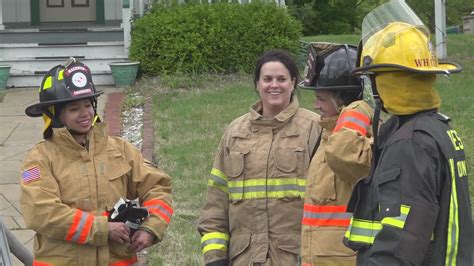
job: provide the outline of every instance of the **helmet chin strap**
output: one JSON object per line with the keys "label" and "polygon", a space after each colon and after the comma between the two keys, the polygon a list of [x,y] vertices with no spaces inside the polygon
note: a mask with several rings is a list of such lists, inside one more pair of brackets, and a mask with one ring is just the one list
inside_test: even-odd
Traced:
{"label": "helmet chin strap", "polygon": [[[62,110],[59,110],[63,108],[60,108],[56,106],[55,107],[54,113],[58,115],[53,115],[48,108],[44,110],[44,114],[45,114],[51,119],[52,123],[52,128],[60,128],[64,127],[74,136],[83,135],[83,134],[72,129],[66,125],[61,122],[59,118],[59,114],[60,114]],[[92,122],[92,126],[94,126],[96,122],[101,122],[100,118],[97,114],[97,100],[95,97],[91,100],[94,111],[94,115],[95,114]],[[48,134],[48,138],[51,136],[52,132],[51,130]]]}
{"label": "helmet chin strap", "polygon": [[335,93],[334,93],[332,97],[330,98],[331,102],[332,103],[335,110],[336,110],[338,114],[340,113],[341,109],[337,103],[336,101],[336,97],[337,97]]}
{"label": "helmet chin strap", "polygon": [[[380,118],[380,114],[383,107],[383,105],[378,93],[375,81],[375,74],[371,74],[367,76],[371,77],[370,78],[372,88],[372,92],[375,103],[375,107],[374,114],[372,122],[372,126],[373,136],[374,140],[372,148],[372,154],[373,158],[371,166],[371,172],[373,172],[374,168],[377,164],[380,155],[379,146],[379,138],[378,133]],[[371,179],[372,174],[371,176],[370,174],[368,179]]]}
{"label": "helmet chin strap", "polygon": [[[60,128],[64,126],[58,117],[50,112],[49,108],[48,107],[45,111],[44,109],[44,114],[45,114],[51,119],[52,123],[52,127],[55,128]],[[61,111],[56,109],[58,109],[56,106],[54,112],[57,113]]]}

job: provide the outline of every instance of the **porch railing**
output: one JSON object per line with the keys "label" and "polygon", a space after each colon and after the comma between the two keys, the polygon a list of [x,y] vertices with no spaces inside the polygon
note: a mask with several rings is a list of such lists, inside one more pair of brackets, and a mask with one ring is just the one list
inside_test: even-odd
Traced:
{"label": "porch railing", "polygon": [[15,237],[3,223],[3,221],[0,216],[0,265],[10,266],[14,264],[12,264],[12,260],[10,256],[10,253],[20,260],[23,264],[28,266],[33,265],[33,256],[29,250]]}

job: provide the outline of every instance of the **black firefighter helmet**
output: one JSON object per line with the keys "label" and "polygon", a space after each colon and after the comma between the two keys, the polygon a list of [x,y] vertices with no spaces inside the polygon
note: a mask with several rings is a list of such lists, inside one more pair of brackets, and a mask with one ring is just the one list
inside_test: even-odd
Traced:
{"label": "black firefighter helmet", "polygon": [[362,86],[359,78],[352,75],[352,72],[356,65],[357,51],[357,47],[352,45],[320,42],[314,42],[309,44],[307,61],[305,69],[305,76],[303,81],[299,85],[302,89],[319,90],[331,90],[337,92],[339,98],[342,99],[344,105],[347,105],[356,100],[362,99]]}
{"label": "black firefighter helmet", "polygon": [[[50,69],[44,77],[39,90],[39,102],[28,106],[25,110],[26,115],[33,117],[38,117],[43,116],[45,122],[44,137],[49,138],[52,132],[51,128],[64,127],[58,117],[61,107],[68,103],[83,99],[91,99],[95,112],[97,104],[97,97],[104,92],[95,89],[90,69],[85,65],[72,58],[64,65],[58,65]],[[98,120],[97,116],[94,120]]]}

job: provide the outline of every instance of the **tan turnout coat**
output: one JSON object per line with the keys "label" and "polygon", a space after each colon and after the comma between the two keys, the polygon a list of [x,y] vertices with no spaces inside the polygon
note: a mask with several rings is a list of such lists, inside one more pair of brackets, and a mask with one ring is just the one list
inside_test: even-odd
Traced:
{"label": "tan turnout coat", "polygon": [[108,241],[108,224],[105,212],[111,210],[120,197],[131,199],[139,198],[141,204],[147,208],[150,215],[141,226],[154,233],[161,240],[172,215],[170,177],[142,157],[140,152],[131,144],[120,138],[107,136],[104,124],[99,123],[93,127],[88,136],[88,149],[78,144],[66,128],[55,129],[52,137],[36,145],[28,154],[21,167],[22,171],[21,196],[20,202],[26,225],[35,231],[34,253],[36,265],[129,265],[136,261],[136,255],[127,251],[128,245]]}
{"label": "tan turnout coat", "polygon": [[208,183],[207,198],[199,220],[198,229],[202,236],[202,245],[205,263],[228,259],[231,265],[297,265],[300,246],[300,233],[304,191],[306,182],[305,176],[310,159],[310,155],[320,133],[319,115],[299,107],[296,97],[289,106],[272,119],[264,119],[260,114],[262,107],[261,102],[255,103],[249,112],[235,120],[230,124],[221,140]]}
{"label": "tan turnout coat", "polygon": [[304,203],[304,216],[302,222],[302,266],[317,265],[355,265],[355,252],[344,246],[342,241],[351,217],[345,210],[356,181],[368,174],[372,157],[371,146],[373,141],[370,121],[373,115],[372,109],[363,101],[356,101],[344,108],[339,116],[321,120],[320,124],[323,129],[320,145],[310,164]]}

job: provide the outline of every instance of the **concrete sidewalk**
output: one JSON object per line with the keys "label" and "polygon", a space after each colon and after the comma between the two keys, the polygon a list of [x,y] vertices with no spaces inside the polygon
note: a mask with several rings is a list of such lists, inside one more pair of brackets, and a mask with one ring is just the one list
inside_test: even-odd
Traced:
{"label": "concrete sidewalk", "polygon": [[[0,208],[0,216],[7,228],[22,242],[32,251],[34,232],[26,228],[21,212],[19,204],[20,188],[19,182],[20,178],[20,166],[28,150],[32,148],[36,143],[42,139],[42,131],[44,126],[42,118],[30,118],[23,113],[26,106],[35,102],[38,100],[38,92],[37,88],[29,88],[17,89],[19,88],[6,90],[6,94],[3,100],[0,104]],[[106,94],[99,97],[98,110],[100,117],[104,118],[104,111],[109,94],[122,90],[112,87],[98,87],[99,90],[103,90]],[[13,255],[14,265],[22,265]]]}

